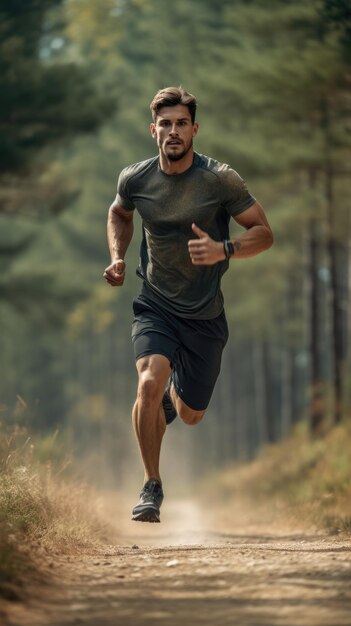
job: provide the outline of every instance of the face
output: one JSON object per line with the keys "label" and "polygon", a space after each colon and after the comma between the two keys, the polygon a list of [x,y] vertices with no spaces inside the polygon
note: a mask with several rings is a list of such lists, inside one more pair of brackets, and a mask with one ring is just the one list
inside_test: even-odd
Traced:
{"label": "face", "polygon": [[150,125],[152,135],[156,141],[160,151],[164,154],[167,159],[171,161],[177,161],[181,159],[192,149],[193,143],[193,138],[196,134],[198,129],[198,125],[195,121],[193,125],[188,108],[183,105],[161,107],[159,111],[155,123]]}

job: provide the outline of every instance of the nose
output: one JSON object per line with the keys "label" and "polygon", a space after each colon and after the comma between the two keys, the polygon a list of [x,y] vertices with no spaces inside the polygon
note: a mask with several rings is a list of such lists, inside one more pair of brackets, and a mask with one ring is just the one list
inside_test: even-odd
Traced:
{"label": "nose", "polygon": [[172,124],[172,125],[170,129],[169,134],[173,136],[178,135],[178,132],[176,123]]}

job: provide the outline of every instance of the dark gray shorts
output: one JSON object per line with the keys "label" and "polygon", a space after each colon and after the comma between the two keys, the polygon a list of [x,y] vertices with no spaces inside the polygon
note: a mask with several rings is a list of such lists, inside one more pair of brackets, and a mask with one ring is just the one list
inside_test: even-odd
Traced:
{"label": "dark gray shorts", "polygon": [[228,328],[224,311],[216,318],[209,320],[200,320],[178,317],[148,301],[142,296],[138,296],[133,302],[134,319],[132,327],[132,339],[136,361],[144,356],[154,354],[161,354],[169,359],[172,369],[172,381],[179,396],[191,409],[200,411],[207,409],[220,369],[222,352],[228,338]]}

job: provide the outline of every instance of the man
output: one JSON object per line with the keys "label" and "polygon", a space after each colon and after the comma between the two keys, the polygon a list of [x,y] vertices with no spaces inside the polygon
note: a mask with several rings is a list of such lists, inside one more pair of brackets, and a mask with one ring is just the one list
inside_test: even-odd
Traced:
{"label": "man", "polygon": [[[193,139],[198,131],[195,97],[180,88],[171,87],[160,90],[150,104],[153,121],[149,127],[158,147],[158,156],[125,168],[119,178],[116,198],[109,209],[108,234],[111,262],[103,276],[111,286],[122,286],[125,278],[125,255],[133,234],[133,212],[136,208],[143,221],[143,235],[138,273],[142,280],[141,294],[133,301],[134,316],[132,335],[138,375],[138,394],[133,410],[133,423],[145,471],[144,484],[138,504],[133,509],[132,520],[159,523],[163,493],[159,467],[160,449],[166,426],[178,416],[187,424],[195,425],[203,418],[219,373],[222,352],[228,337],[220,281],[232,257],[234,262],[258,254],[272,245],[272,233],[262,207],[249,193],[244,182],[236,172],[227,165],[193,151]],[[229,238],[230,216],[245,229],[233,242]]]}

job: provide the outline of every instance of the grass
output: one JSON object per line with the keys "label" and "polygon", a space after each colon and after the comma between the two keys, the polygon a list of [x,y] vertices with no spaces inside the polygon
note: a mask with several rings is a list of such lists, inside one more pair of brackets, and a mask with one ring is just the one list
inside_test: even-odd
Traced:
{"label": "grass", "polygon": [[[71,479],[63,479],[64,471],[69,462],[57,442],[57,434],[33,443],[25,428],[15,427],[9,433],[3,426],[0,433],[0,596],[10,599],[16,599],[22,596],[25,581],[40,574],[42,563],[51,555],[76,554],[85,550],[96,550],[99,544],[105,540],[107,528],[99,509],[100,505],[98,498],[86,484],[78,483]],[[49,460],[50,455],[55,462]]]}
{"label": "grass", "polygon": [[[72,472],[66,471],[70,463],[57,434],[32,440],[25,428],[15,427],[8,431],[2,426],[0,433],[0,596],[11,600],[22,598],[25,593],[27,583],[40,576],[44,569],[46,579],[50,562],[57,555],[79,554],[85,551],[96,552],[111,536],[111,529],[107,527],[101,502],[90,486],[72,479]],[[231,466],[213,475],[211,493],[211,481],[206,480],[206,493],[219,503],[225,499],[230,515],[240,498],[254,503],[253,510],[257,512],[261,505],[274,512],[277,508],[288,517],[332,533],[351,533],[351,423],[332,429],[324,438],[311,439],[306,429],[301,425],[288,440],[264,448],[258,458],[249,463]]]}
{"label": "grass", "polygon": [[330,430],[324,437],[312,439],[305,425],[300,425],[290,438],[284,441],[264,448],[253,462],[229,466],[213,479],[213,485],[220,499],[225,498],[233,507],[235,499],[239,496],[258,505],[271,506],[272,510],[284,510],[287,517],[298,519],[299,523],[311,525],[315,528],[326,530],[331,534],[343,532],[351,534],[351,423],[347,422]]}

